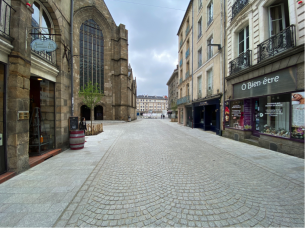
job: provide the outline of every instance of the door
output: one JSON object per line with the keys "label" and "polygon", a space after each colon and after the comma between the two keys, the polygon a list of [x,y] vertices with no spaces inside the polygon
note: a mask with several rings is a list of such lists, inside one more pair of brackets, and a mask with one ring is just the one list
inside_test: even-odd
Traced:
{"label": "door", "polygon": [[259,128],[260,120],[260,116],[259,116],[260,114],[259,99],[253,99],[252,105],[253,104],[254,104],[253,109],[253,116],[252,121],[253,119],[252,128],[252,132],[253,132],[252,134],[259,137]]}
{"label": "door", "polygon": [[5,76],[5,68],[6,66],[0,63],[0,175],[6,172],[6,163],[5,144],[4,134],[5,130],[5,119],[4,121],[5,115],[4,117],[5,111],[5,88],[4,89],[5,82],[4,84]]}

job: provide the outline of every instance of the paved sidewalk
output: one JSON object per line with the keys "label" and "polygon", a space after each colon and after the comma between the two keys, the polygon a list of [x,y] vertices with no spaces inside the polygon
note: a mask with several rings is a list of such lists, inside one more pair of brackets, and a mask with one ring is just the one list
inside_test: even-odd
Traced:
{"label": "paved sidewalk", "polygon": [[76,151],[71,150],[67,150],[59,154],[7,181],[0,185],[0,227],[11,227],[15,226],[22,227],[52,227],[63,211],[73,199],[75,195],[96,166],[105,153],[122,133],[122,130],[107,130],[107,134],[103,133],[96,136],[92,136],[86,137],[87,142],[84,149]]}
{"label": "paved sidewalk", "polygon": [[[73,200],[57,222],[56,226],[78,227],[95,226],[133,226],[141,227],[145,226],[158,227],[175,226],[173,227],[188,226],[208,227],[223,226],[248,227],[253,226],[267,227],[271,226],[304,227],[304,186],[301,180],[304,173],[304,166],[303,159],[295,158],[234,141],[198,130],[194,130],[161,120],[141,120],[128,125],[125,132],[98,165],[78,193],[78,197]],[[270,167],[264,160],[270,158]]]}
{"label": "paved sidewalk", "polygon": [[67,150],[35,167],[0,185],[0,226],[29,227],[55,227],[122,226],[154,227],[163,226],[191,226],[206,227],[225,226],[244,227],[255,226],[266,227],[271,226],[304,227],[304,160],[221,137],[199,130],[181,126],[168,120],[139,119],[130,123],[112,124],[104,127],[104,132],[97,136],[86,137],[85,149],[78,151]]}

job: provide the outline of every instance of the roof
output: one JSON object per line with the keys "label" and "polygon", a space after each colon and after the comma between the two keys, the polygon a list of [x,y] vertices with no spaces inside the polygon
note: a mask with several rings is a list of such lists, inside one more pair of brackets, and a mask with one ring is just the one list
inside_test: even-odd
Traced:
{"label": "roof", "polygon": [[138,94],[137,99],[154,99],[163,100],[167,100],[167,97],[165,96],[155,96],[143,95],[139,95]]}
{"label": "roof", "polygon": [[179,37],[179,33],[181,29],[185,19],[186,19],[187,15],[188,15],[188,11],[190,7],[192,4],[193,0],[190,0],[189,4],[186,11],[182,21],[178,30],[177,36],[178,35]]}
{"label": "roof", "polygon": [[177,67],[172,74],[166,85],[169,85],[170,83],[173,79],[176,74],[177,74],[178,77],[178,65]]}

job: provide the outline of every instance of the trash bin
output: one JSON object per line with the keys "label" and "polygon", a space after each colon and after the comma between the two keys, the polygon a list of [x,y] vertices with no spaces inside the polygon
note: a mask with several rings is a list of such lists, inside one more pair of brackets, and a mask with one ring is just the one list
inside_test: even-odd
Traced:
{"label": "trash bin", "polygon": [[128,122],[131,122],[131,117],[129,116],[128,118]]}

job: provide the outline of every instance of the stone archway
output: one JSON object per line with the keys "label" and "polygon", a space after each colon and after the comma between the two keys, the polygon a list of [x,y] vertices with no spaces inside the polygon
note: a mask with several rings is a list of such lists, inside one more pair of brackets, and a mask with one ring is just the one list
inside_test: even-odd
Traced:
{"label": "stone archway", "polygon": [[103,107],[100,105],[99,105],[95,107],[94,110],[94,120],[103,120]]}
{"label": "stone archway", "polygon": [[81,117],[85,117],[86,121],[89,120],[91,120],[91,109],[86,106],[87,105],[82,105],[81,108]]}

